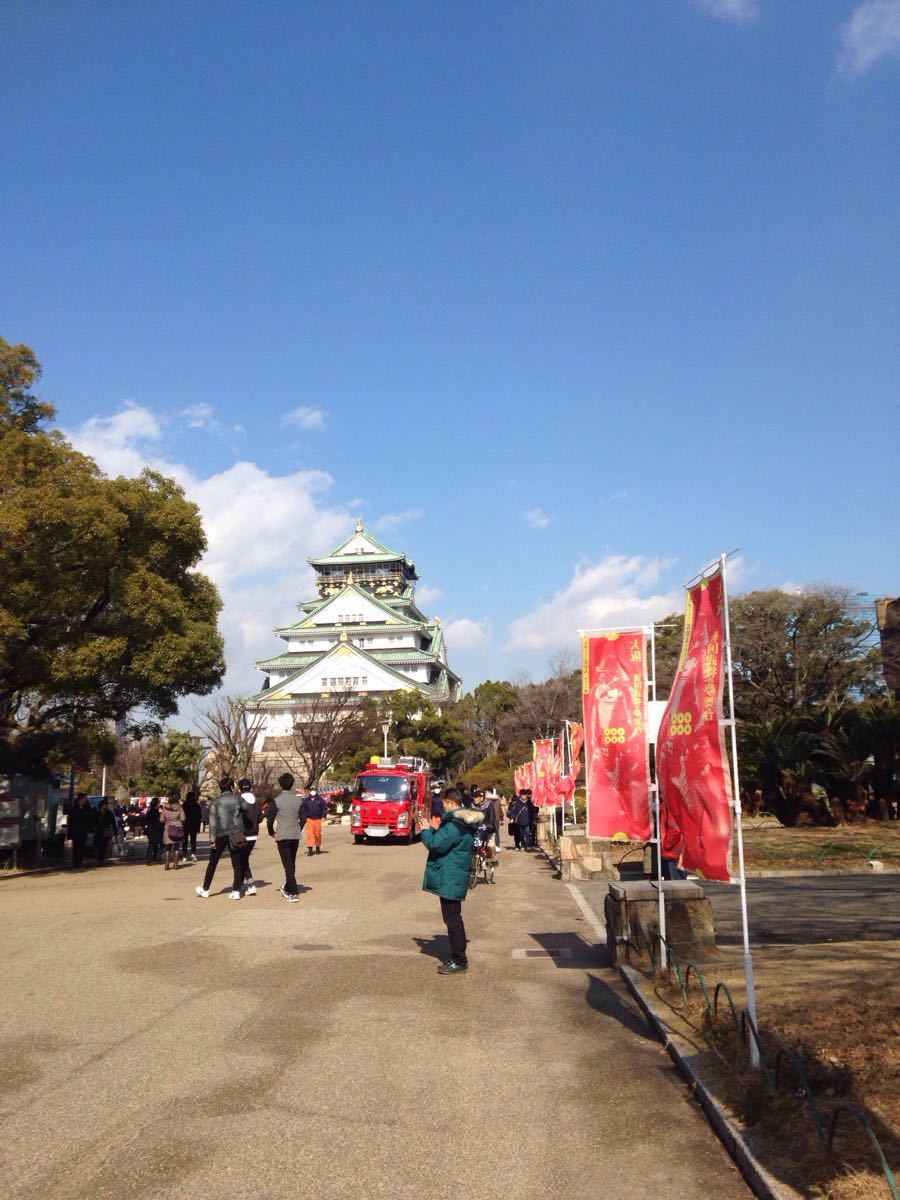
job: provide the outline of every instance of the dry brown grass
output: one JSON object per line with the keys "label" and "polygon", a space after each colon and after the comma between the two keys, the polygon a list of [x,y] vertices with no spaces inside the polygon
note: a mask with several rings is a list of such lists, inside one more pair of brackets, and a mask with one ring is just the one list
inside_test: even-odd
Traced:
{"label": "dry brown grass", "polygon": [[[900,944],[883,942],[788,948],[765,951],[756,957],[760,1034],[772,1069],[779,1045],[789,1045],[800,1059],[825,1120],[838,1103],[854,1103],[871,1121],[895,1175],[900,1164]],[[698,1070],[714,1095],[738,1117],[766,1168],[800,1197],[834,1200],[883,1200],[891,1194],[864,1132],[853,1122],[840,1126],[833,1157],[825,1155],[798,1084],[787,1069],[783,1085],[774,1093],[747,1064],[747,1051],[735,1035],[727,1007],[721,1008],[718,1026],[710,1028],[700,992],[692,980],[690,1001],[685,1004],[677,987],[658,979],[653,986],[673,1030],[689,1043],[698,1056]],[[739,1011],[744,1003],[742,961],[724,954],[703,968],[710,987],[723,978],[734,992]]]}
{"label": "dry brown grass", "polygon": [[866,857],[872,853],[889,869],[900,869],[900,822],[867,821],[830,828],[803,826],[791,829],[784,828],[771,818],[751,818],[744,821],[744,838],[747,870],[799,869],[804,870],[866,870]]}

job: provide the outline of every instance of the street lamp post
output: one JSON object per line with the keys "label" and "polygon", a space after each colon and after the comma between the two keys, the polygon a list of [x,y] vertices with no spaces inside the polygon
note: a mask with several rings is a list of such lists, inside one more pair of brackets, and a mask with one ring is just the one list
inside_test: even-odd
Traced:
{"label": "street lamp post", "polygon": [[382,722],[381,726],[384,738],[384,757],[388,758],[388,736],[390,728],[393,722],[392,719],[392,710],[389,710],[386,719]]}

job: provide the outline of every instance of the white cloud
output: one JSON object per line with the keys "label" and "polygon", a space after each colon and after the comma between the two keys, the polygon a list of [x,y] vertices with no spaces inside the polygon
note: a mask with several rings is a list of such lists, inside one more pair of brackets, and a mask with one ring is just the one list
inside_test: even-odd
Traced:
{"label": "white cloud", "polygon": [[218,423],[214,419],[214,407],[204,401],[184,408],[180,414],[185,420],[189,428],[217,427]]}
{"label": "white cloud", "polygon": [[841,47],[838,59],[839,70],[846,76],[853,77],[866,73],[880,58],[900,56],[900,0],[865,0],[856,9],[847,23],[840,30]]}
{"label": "white cloud", "polygon": [[110,417],[91,417],[73,434],[67,435],[77,448],[97,460],[103,470],[111,475],[137,475],[145,466],[152,465],[149,447],[162,437],[162,423],[150,410],[128,401],[119,412]]}
{"label": "white cloud", "polygon": [[633,556],[607,556],[595,565],[577,566],[569,584],[548,601],[513,622],[505,649],[510,650],[553,650],[576,644],[578,628],[605,628],[648,623],[670,612],[680,610],[684,599],[681,587],[658,590],[657,585],[664,570],[673,565],[674,560]]}
{"label": "white cloud", "polygon": [[416,601],[419,607],[428,606],[432,604],[443,595],[442,588],[425,585],[417,588],[416,593]]}
{"label": "white cloud", "polygon": [[294,426],[306,430],[320,430],[325,427],[326,413],[324,409],[318,407],[300,406],[283,415],[280,423],[285,426]]}
{"label": "white cloud", "polygon": [[754,19],[760,14],[757,0],[697,0],[698,5],[716,18],[737,22],[742,22]]}
{"label": "white cloud", "polygon": [[478,621],[466,618],[462,618],[445,623],[444,629],[448,651],[475,649],[486,645],[489,640],[488,622],[484,620]]}
{"label": "white cloud", "polygon": [[291,624],[298,617],[297,602],[314,595],[313,574],[305,558],[328,550],[346,537],[355,517],[345,506],[329,506],[322,498],[334,482],[326,472],[311,469],[278,476],[251,462],[242,461],[204,478],[184,465],[166,459],[159,449],[164,427],[150,410],[131,403],[113,417],[93,417],[67,436],[76,447],[91,455],[107,473],[134,476],[147,465],[177,479],[201,511],[209,545],[200,568],[216,582],[224,601],[220,624],[226,642],[227,690],[247,694],[259,689],[263,677],[253,666],[255,659],[274,656],[284,644],[272,634],[273,626]]}
{"label": "white cloud", "polygon": [[522,514],[527,523],[538,529],[546,529],[550,523],[550,518],[539,508],[524,511]]}
{"label": "white cloud", "polygon": [[395,527],[420,518],[424,515],[422,508],[412,508],[398,512],[391,512],[384,514],[376,519],[373,526],[378,529],[385,529]]}

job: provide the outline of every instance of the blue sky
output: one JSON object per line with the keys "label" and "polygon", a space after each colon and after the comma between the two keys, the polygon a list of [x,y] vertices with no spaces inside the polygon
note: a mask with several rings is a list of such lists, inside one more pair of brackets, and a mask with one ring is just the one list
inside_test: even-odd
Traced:
{"label": "blue sky", "polygon": [[312,3],[234,2],[6,3],[0,8],[4,166],[0,221],[0,334],[36,347],[62,427],[112,473],[157,464],[179,477],[203,509],[211,545],[206,566],[223,590],[231,691],[256,687],[253,659],[278,650],[270,627],[287,621],[310,582],[304,559],[344,539],[357,515],[420,566],[428,608],[447,623],[451,662],[471,686],[484,677],[540,676],[552,652],[575,645],[576,627],[646,620],[680,606],[680,583],[721,550],[741,546],[740,588],[831,580],[870,593],[897,592],[898,327],[900,0],[648,0]]}

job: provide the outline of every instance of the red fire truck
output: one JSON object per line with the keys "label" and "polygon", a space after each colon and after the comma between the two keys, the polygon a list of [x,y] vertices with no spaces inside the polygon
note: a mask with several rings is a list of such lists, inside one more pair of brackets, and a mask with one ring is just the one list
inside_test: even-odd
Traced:
{"label": "red fire truck", "polygon": [[373,756],[369,763],[357,776],[351,807],[351,830],[358,845],[368,838],[385,838],[393,836],[412,842],[415,836],[417,814],[427,820],[429,816],[431,769],[423,759],[410,757],[390,758]]}

